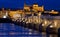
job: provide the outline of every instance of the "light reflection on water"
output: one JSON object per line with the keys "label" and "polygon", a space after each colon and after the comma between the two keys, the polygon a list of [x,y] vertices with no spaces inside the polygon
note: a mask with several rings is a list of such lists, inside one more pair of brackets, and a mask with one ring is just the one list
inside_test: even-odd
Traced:
{"label": "light reflection on water", "polygon": [[41,33],[40,33],[37,31],[35,31],[31,29],[26,28],[19,26],[9,23],[0,23],[0,37],[10,37],[8,36],[13,37],[42,37]]}
{"label": "light reflection on water", "polygon": [[19,26],[9,23],[0,23],[0,37],[57,37],[57,35],[55,35],[49,34],[51,35],[44,33],[46,32],[41,33],[37,31],[30,29]]}
{"label": "light reflection on water", "polygon": [[58,37],[58,35],[56,34],[48,34],[44,32],[42,33],[42,37]]}

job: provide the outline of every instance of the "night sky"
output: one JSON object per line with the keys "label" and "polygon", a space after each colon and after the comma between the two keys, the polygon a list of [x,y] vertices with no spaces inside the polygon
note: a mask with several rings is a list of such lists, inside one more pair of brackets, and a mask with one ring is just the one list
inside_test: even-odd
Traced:
{"label": "night sky", "polygon": [[27,5],[31,5],[35,3],[36,3],[40,6],[44,5],[44,9],[47,10],[53,10],[51,9],[58,10],[59,12],[60,8],[60,3],[59,5],[60,1],[60,0],[4,0],[0,0],[0,8],[4,8],[17,9],[23,9],[24,3],[24,1],[25,1]]}

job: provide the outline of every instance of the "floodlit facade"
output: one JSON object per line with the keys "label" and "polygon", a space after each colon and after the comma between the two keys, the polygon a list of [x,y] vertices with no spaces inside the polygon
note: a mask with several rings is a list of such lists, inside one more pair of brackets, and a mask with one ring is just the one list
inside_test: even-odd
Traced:
{"label": "floodlit facade", "polygon": [[39,11],[43,12],[44,10],[44,6],[40,6],[42,7],[38,7],[38,11]]}
{"label": "floodlit facade", "polygon": [[43,12],[44,10],[44,6],[38,6],[38,4],[34,4],[33,6],[33,10],[37,12],[38,11]]}
{"label": "floodlit facade", "polygon": [[50,10],[52,11],[48,13],[52,14],[58,14],[58,12],[53,10]]}

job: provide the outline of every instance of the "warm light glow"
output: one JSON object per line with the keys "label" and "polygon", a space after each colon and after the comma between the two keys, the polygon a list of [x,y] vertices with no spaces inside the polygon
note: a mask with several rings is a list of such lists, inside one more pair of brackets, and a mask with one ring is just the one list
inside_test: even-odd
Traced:
{"label": "warm light glow", "polygon": [[33,7],[38,7],[38,5],[33,5]]}
{"label": "warm light glow", "polygon": [[57,21],[54,21],[55,28],[57,25]]}
{"label": "warm light glow", "polygon": [[40,12],[44,11],[44,6],[40,6],[42,7],[38,7],[38,11],[42,11]]}
{"label": "warm light glow", "polygon": [[23,22],[25,22],[24,20]]}
{"label": "warm light glow", "polygon": [[14,13],[13,18],[21,17],[20,14],[15,14]]}
{"label": "warm light glow", "polygon": [[40,16],[41,15],[41,11],[38,15]]}
{"label": "warm light glow", "polygon": [[54,12],[54,10],[51,11]]}
{"label": "warm light glow", "polygon": [[44,26],[44,24],[41,25]]}
{"label": "warm light glow", "polygon": [[28,24],[30,22],[25,22]]}
{"label": "warm light glow", "polygon": [[3,18],[7,18],[7,16],[3,16]]}
{"label": "warm light glow", "polygon": [[52,28],[54,26],[52,25],[49,27]]}
{"label": "warm light glow", "polygon": [[47,24],[47,20],[46,19],[44,23]]}
{"label": "warm light glow", "polygon": [[53,10],[50,12],[48,13],[54,14],[58,14],[58,12]]}

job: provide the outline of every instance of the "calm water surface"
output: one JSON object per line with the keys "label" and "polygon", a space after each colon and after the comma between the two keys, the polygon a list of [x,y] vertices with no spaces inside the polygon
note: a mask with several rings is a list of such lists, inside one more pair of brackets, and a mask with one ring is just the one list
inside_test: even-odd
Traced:
{"label": "calm water surface", "polygon": [[0,23],[0,37],[57,37],[57,35],[53,34],[55,35],[51,34],[47,34],[44,32],[42,32],[42,33],[34,30],[22,27],[11,23]]}

